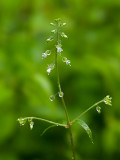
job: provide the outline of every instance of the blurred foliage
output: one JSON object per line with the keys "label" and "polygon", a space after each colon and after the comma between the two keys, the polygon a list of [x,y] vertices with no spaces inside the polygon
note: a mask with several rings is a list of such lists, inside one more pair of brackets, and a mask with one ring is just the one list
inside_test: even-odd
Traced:
{"label": "blurred foliage", "polygon": [[71,120],[72,119],[87,108],[104,97],[109,94],[113,97],[113,107],[102,105],[102,112],[99,116],[94,108],[82,118],[89,125],[93,132],[94,146],[90,141],[83,129],[78,126],[73,126],[73,133],[77,160],[96,160],[119,160],[120,158],[120,83],[120,0],[74,0],[15,0],[1,0],[0,3],[0,127],[0,160],[55,160],[67,160],[71,159],[71,149],[68,132],[63,128],[51,128],[42,138],[40,135],[47,125],[46,123],[35,121],[34,129],[31,132],[28,124],[22,127],[16,122],[17,118],[24,116],[36,116],[45,118],[56,121],[65,120],[65,115],[59,99],[53,102],[49,102],[49,96],[57,91],[56,77],[54,70],[49,77],[46,72],[47,64],[54,58],[52,57],[42,62],[41,54],[52,45],[47,45],[45,41],[49,36],[52,28],[49,24],[56,18],[61,17],[67,24],[64,30],[68,36],[68,40],[63,40],[63,53],[67,58],[71,60],[71,68],[60,62],[59,67],[62,87],[65,94],[65,98]]}

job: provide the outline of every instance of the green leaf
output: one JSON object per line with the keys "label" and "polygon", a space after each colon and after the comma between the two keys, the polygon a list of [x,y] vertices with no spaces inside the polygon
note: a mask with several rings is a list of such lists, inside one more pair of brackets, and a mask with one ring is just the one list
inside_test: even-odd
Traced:
{"label": "green leaf", "polygon": [[42,132],[41,136],[43,136],[43,134],[51,128],[56,126],[58,125],[52,125],[48,127]]}
{"label": "green leaf", "polygon": [[92,133],[90,128],[89,127],[83,120],[79,119],[78,122],[78,124],[82,126],[84,128],[88,135],[92,143],[93,143]]}

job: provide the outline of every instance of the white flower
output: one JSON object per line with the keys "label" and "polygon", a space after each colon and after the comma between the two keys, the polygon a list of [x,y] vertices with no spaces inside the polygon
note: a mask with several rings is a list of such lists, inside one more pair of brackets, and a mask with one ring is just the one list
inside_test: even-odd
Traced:
{"label": "white flower", "polygon": [[66,64],[71,66],[71,64],[69,63],[71,63],[69,59],[68,61],[67,59]]}
{"label": "white flower", "polygon": [[57,31],[57,29],[52,30],[51,32],[55,34]]}
{"label": "white flower", "polygon": [[68,38],[67,35],[62,36],[65,38]]}
{"label": "white flower", "polygon": [[45,41],[49,42],[53,40],[54,40],[53,36],[50,37]]}
{"label": "white flower", "polygon": [[49,68],[47,69],[48,75],[49,75],[51,71],[51,68]]}
{"label": "white flower", "polygon": [[60,47],[58,47],[57,50],[57,52],[62,52],[64,50]]}
{"label": "white flower", "polygon": [[62,37],[67,38],[68,38],[66,34],[63,32],[61,34]]}
{"label": "white flower", "polygon": [[64,95],[64,93],[63,92],[59,92],[59,97],[63,97]]}
{"label": "white flower", "polygon": [[62,61],[66,63],[66,65],[70,65],[71,66],[70,62],[71,64],[70,60],[68,60],[65,56],[64,58],[63,56]]}
{"label": "white flower", "polygon": [[56,96],[52,95],[49,97],[50,101],[54,101],[55,97]]}
{"label": "white flower", "polygon": [[47,56],[51,54],[50,50],[48,50],[44,53],[42,53],[42,58],[47,58]]}
{"label": "white flower", "polygon": [[61,24],[64,26],[67,24],[65,23]]}
{"label": "white flower", "polygon": [[55,64],[49,64],[47,70],[48,76],[50,73],[52,69],[53,71]]}
{"label": "white flower", "polygon": [[34,123],[33,121],[30,121],[30,128],[32,131]]}
{"label": "white flower", "polygon": [[57,52],[61,53],[63,50],[61,47],[61,44],[58,44],[57,46],[56,44]]}
{"label": "white flower", "polygon": [[42,58],[47,58],[47,54],[46,53],[42,53]]}
{"label": "white flower", "polygon": [[50,25],[55,26],[55,24],[54,23],[50,23]]}

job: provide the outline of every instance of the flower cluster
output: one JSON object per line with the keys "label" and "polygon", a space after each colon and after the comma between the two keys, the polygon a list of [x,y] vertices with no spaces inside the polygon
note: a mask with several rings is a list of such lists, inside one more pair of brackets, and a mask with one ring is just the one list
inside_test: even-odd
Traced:
{"label": "flower cluster", "polygon": [[[20,123],[20,126],[26,125],[25,124],[27,120],[26,118],[18,118],[18,122]],[[32,118],[28,118],[28,122],[30,123],[30,129],[33,129],[34,121],[33,123]]]}
{"label": "flower cluster", "polygon": [[[53,41],[55,39],[57,40],[57,44],[55,45],[57,54],[58,53],[60,53],[59,55],[61,56],[61,52],[63,51],[61,41],[59,37],[60,37],[60,36],[64,38],[68,38],[68,37],[65,33],[61,31],[61,28],[66,25],[65,21],[64,23],[62,23],[60,18],[56,19],[55,18],[55,23],[51,23],[49,24],[57,28],[54,28],[56,29],[51,30],[51,32],[53,35],[49,37],[46,41],[49,42]],[[47,70],[48,75],[50,74],[51,70],[53,70],[55,66],[55,61],[53,64],[49,64]],[[44,53],[42,53],[42,59],[47,58],[50,54],[51,56],[51,52],[50,50],[46,50],[46,52]],[[70,60],[68,60],[65,56],[64,58],[63,56],[62,61],[66,63],[66,65],[70,65],[71,67]]]}
{"label": "flower cluster", "polygon": [[112,101],[112,96],[111,98],[108,94],[104,99],[104,103],[111,106],[112,104],[111,99]]}
{"label": "flower cluster", "polygon": [[21,126],[25,125],[26,121],[24,118],[19,118],[16,120],[20,123],[20,127]]}

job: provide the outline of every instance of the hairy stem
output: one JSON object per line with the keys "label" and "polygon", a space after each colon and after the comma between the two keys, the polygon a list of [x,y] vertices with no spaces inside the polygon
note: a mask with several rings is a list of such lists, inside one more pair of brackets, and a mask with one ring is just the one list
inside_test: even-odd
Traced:
{"label": "hairy stem", "polygon": [[[71,143],[72,149],[72,155],[73,153],[72,159],[75,160],[75,157],[74,146],[72,133],[71,124],[68,113],[66,105],[63,97],[60,97],[63,105],[66,117],[69,131]],[[56,51],[55,58],[56,72],[57,76],[57,80],[58,88],[59,92],[61,92],[61,88],[59,74],[58,65],[57,50]],[[57,33],[57,41],[59,44],[59,28],[58,26]]]}
{"label": "hairy stem", "polygon": [[83,112],[70,123],[73,123],[80,118],[86,113],[93,108],[99,104],[105,101],[104,100],[104,99],[96,103],[87,109]]}

